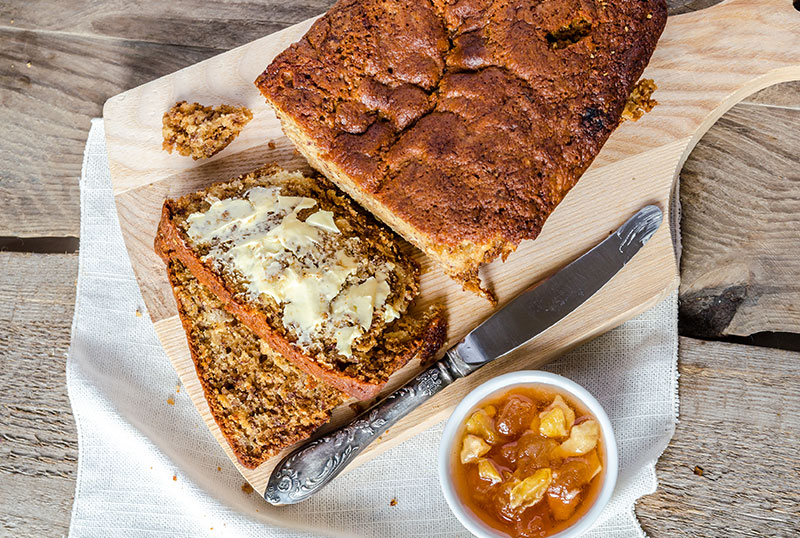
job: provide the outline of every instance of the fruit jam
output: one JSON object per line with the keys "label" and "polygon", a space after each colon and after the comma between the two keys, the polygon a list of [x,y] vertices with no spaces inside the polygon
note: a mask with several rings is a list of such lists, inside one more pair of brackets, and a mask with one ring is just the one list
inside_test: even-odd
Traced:
{"label": "fruit jam", "polygon": [[477,517],[491,527],[514,537],[546,537],[566,529],[585,514],[596,498],[603,480],[605,464],[600,426],[596,418],[569,394],[553,387],[540,385],[516,387],[501,394],[490,396],[471,412],[462,428],[455,446],[453,477],[458,496]]}

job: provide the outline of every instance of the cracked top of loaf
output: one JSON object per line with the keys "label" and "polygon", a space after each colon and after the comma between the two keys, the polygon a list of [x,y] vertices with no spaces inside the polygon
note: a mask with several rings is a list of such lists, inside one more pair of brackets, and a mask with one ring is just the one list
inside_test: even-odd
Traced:
{"label": "cracked top of loaf", "polygon": [[628,96],[648,62],[667,19],[665,0],[598,1],[590,0],[339,0],[299,41],[277,56],[255,83],[283,120],[284,128],[308,159],[354,198],[444,266],[445,270],[473,289],[478,289],[477,267],[514,250],[521,240],[536,238],[548,216],[585,171],[619,121]]}

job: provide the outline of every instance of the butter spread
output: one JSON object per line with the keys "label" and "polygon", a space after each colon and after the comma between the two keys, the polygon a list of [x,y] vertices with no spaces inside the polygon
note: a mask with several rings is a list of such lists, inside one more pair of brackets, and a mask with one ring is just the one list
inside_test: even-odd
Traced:
{"label": "butter spread", "polygon": [[[280,187],[253,187],[242,198],[210,199],[211,206],[205,211],[191,214],[187,219],[187,234],[195,243],[212,245],[204,259],[218,266],[233,268],[242,277],[250,294],[256,299],[264,293],[283,306],[283,325],[296,334],[298,345],[312,349],[322,339],[331,339],[342,356],[351,357],[353,343],[371,327],[375,311],[383,308],[383,321],[388,322],[399,317],[399,312],[391,305],[385,304],[390,294],[389,275],[380,269],[371,275],[359,274],[359,262],[340,248],[347,242],[341,237],[332,212],[319,209],[307,214],[318,205],[312,198],[280,195]],[[301,221],[300,213],[308,215]],[[389,262],[388,271],[394,267]]]}

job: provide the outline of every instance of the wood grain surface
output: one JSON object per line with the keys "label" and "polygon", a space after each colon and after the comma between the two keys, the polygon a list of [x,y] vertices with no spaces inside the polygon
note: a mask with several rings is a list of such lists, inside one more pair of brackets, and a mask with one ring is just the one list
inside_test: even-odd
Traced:
{"label": "wood grain surface", "polygon": [[[791,109],[746,105],[731,110],[704,139],[704,144],[695,150],[694,159],[683,168],[683,176],[686,180],[680,192],[685,219],[694,224],[682,233],[681,323],[683,333],[697,336],[748,335],[763,331],[800,332],[800,205],[800,167],[797,160],[800,147],[800,109]],[[770,219],[761,217],[767,211]]]}
{"label": "wood grain surface", "polygon": [[[220,52],[204,44],[207,32],[194,32],[191,54],[174,43],[184,36],[162,30],[172,24],[185,28],[205,23],[208,6],[220,5],[232,21],[251,19],[251,25],[232,23],[238,32],[250,28],[251,33],[236,45],[321,12],[326,7],[312,2],[260,2],[245,18],[239,10],[247,2],[185,2],[192,10],[174,10],[171,3],[148,0],[125,2],[48,1],[0,2],[0,116],[7,130],[0,140],[0,236],[77,235],[79,218],[78,178],[89,118],[98,115],[107,96]],[[78,255],[0,253],[0,336],[8,334],[14,340],[0,339],[0,490],[0,536],[28,537],[63,536],[68,528],[77,453],[75,433],[65,387],[63,367],[73,306]],[[745,418],[752,400],[730,398],[721,403],[719,396],[728,393],[784,402],[797,390],[796,381],[783,381],[798,357],[770,350],[755,350],[775,376],[770,378],[737,368],[754,353],[750,346],[726,345],[724,351],[729,360],[717,366],[718,343],[692,355],[702,359],[703,369],[684,369],[699,341],[682,337],[680,349],[681,420],[676,436],[658,466],[659,493],[641,501],[637,512],[649,536],[798,536],[797,516],[787,521],[782,503],[797,499],[784,489],[787,475],[766,472],[742,443],[748,425],[725,429],[713,417],[728,410]],[[761,123],[748,119],[759,110],[739,104],[701,140],[680,177],[683,190],[725,164],[725,154],[715,150],[700,158],[708,140],[726,140],[746,162],[748,151],[770,140]],[[790,83],[770,87],[744,100],[774,109],[779,122],[785,107],[800,108],[800,85]],[[792,461],[781,456],[795,454],[800,427],[795,416],[794,424],[783,422],[770,447],[760,452],[771,464]],[[115,68],[122,80],[107,79],[108,89],[83,97],[89,84],[75,65],[81,61],[92,71]],[[705,184],[705,193],[718,196],[732,185],[750,181],[749,165]],[[43,294],[22,283],[48,282],[58,293],[52,311],[32,299]],[[702,237],[710,228],[697,229],[690,211],[692,199],[684,199],[683,235]],[[61,168],[47,182],[38,182],[45,167],[38,162],[53,152]],[[754,207],[752,218],[739,224],[745,232],[754,220],[769,224],[774,217],[768,207]],[[24,203],[8,204],[35,191],[42,200],[54,196],[59,202],[37,208]],[[297,18],[285,22],[272,17],[285,3],[298,7]],[[26,68],[27,60],[47,57],[56,73]],[[671,12],[699,7],[704,1],[670,0]],[[779,138],[800,148],[800,133],[787,127]],[[769,190],[785,188],[785,183],[773,173],[764,188]],[[146,12],[150,25],[163,25],[154,37],[138,20]],[[49,315],[47,328],[25,326],[32,318]],[[735,115],[737,124],[754,127],[747,136],[724,120]],[[19,402],[29,402],[23,423],[14,422]],[[765,236],[764,253],[775,253],[783,247]],[[12,32],[31,33],[24,44],[5,38]],[[36,98],[26,97],[25,76],[29,85],[42,88]],[[693,474],[694,465],[712,469],[709,478]],[[795,264],[784,268],[788,276],[800,274]],[[779,415],[759,414],[758,429],[769,423],[760,420]],[[693,267],[684,261],[681,268],[685,279]],[[66,50],[72,50],[72,60],[58,58]],[[67,133],[60,139],[45,136],[56,131]],[[710,214],[723,216],[719,207],[708,207]],[[709,383],[714,376],[724,377],[725,383]],[[766,156],[763,169],[772,166]],[[116,28],[108,22],[117,16]]]}
{"label": "wood grain surface", "polygon": [[690,537],[764,536],[789,538],[800,536],[800,489],[796,486],[800,472],[800,452],[796,449],[800,441],[800,353],[681,338],[679,370],[681,377],[680,391],[681,419],[673,439],[657,465],[660,487],[656,493],[639,501],[636,511],[645,531],[649,536]]}
{"label": "wood grain surface", "polygon": [[74,305],[78,255],[0,253],[0,423],[0,536],[57,536],[65,532],[71,509],[77,459],[77,436],[65,387],[65,365]]}
{"label": "wood grain surface", "polygon": [[14,19],[14,27],[53,32],[68,32],[100,38],[104,37],[164,44],[172,46],[206,47],[226,50],[239,46],[315,16],[327,10],[336,0],[219,0],[212,2],[199,2],[195,0],[173,0],[167,3],[156,0],[84,0],[72,3],[74,9],[65,10],[63,0],[29,0],[25,2],[0,2],[0,24]]}
{"label": "wood grain surface", "polygon": [[90,119],[101,115],[102,105],[108,96],[163,74],[196,62],[218,53],[214,48],[178,47],[114,39],[95,39],[79,36],[35,32],[13,28],[0,28],[0,102],[4,131],[0,141],[0,213],[7,217],[0,220],[0,236],[40,237],[45,236],[77,236],[79,232],[79,198],[78,181]]}

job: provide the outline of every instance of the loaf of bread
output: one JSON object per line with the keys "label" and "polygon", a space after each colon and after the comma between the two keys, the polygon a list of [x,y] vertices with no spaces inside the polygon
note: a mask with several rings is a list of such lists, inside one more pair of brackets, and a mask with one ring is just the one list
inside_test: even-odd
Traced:
{"label": "loaf of bread", "polygon": [[321,177],[309,177],[268,165],[251,173],[165,203],[154,247],[167,264],[179,259],[200,282],[209,288],[230,313],[303,371],[356,398],[365,399],[377,394],[391,375],[416,355],[423,361],[434,355],[445,338],[445,322],[442,310],[434,307],[422,315],[408,315],[407,310],[419,291],[419,270],[415,262],[399,249],[398,238]]}
{"label": "loaf of bread", "polygon": [[368,210],[422,250],[468,289],[490,296],[479,284],[479,265],[512,252],[523,239],[535,239],[549,215],[586,170],[620,120],[627,98],[650,58],[666,21],[666,0],[607,1],[593,0],[431,0],[339,0],[299,41],[277,56],[255,83],[281,119],[285,133],[312,164]]}
{"label": "loaf of bread", "polygon": [[222,302],[193,276],[180,261],[169,262],[167,269],[196,370],[212,415],[240,463],[248,468],[254,468],[287,447],[310,436],[317,428],[329,420],[332,410],[348,398],[341,391],[326,385],[298,369],[224,309]]}

